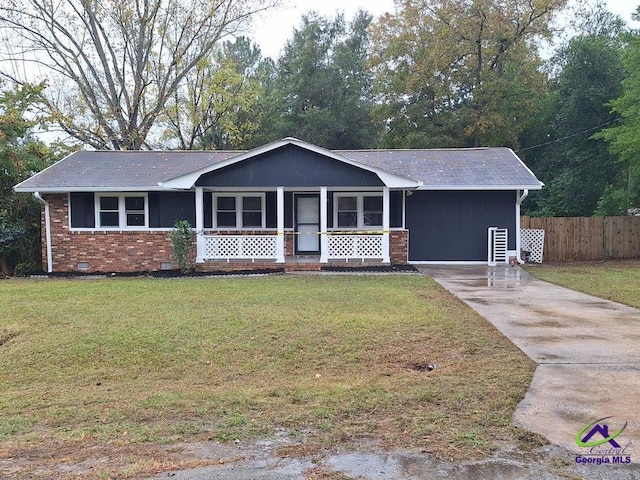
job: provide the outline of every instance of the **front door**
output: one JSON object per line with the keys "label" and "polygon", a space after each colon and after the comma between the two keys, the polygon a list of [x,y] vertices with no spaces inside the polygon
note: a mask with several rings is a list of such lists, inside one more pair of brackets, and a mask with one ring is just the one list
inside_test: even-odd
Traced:
{"label": "front door", "polygon": [[296,215],[295,230],[295,253],[303,255],[320,254],[320,208],[319,195],[309,194],[295,195],[295,211]]}

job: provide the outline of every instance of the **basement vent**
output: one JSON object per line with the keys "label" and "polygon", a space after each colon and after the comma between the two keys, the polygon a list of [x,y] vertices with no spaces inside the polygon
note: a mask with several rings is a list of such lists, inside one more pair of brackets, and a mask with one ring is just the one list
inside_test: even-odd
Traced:
{"label": "basement vent", "polygon": [[160,266],[160,269],[163,270],[173,270],[173,264],[170,262],[162,262]]}
{"label": "basement vent", "polygon": [[81,262],[77,263],[77,269],[82,271],[86,271],[90,269],[90,264],[87,262]]}
{"label": "basement vent", "polygon": [[495,227],[490,227],[488,230],[488,262],[490,266],[494,266],[498,264],[508,264],[508,229],[503,229]]}

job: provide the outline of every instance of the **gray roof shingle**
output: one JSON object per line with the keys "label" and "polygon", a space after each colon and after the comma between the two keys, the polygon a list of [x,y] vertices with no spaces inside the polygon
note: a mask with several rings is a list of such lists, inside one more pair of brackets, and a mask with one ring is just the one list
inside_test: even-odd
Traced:
{"label": "gray roof shingle", "polygon": [[102,189],[140,190],[151,189],[158,189],[158,183],[213,165],[237,155],[242,152],[232,151],[81,151],[70,155],[20,184],[16,190],[36,191],[61,190],[67,188],[71,191]]}
{"label": "gray roof shingle", "polygon": [[[159,184],[215,165],[247,152],[233,151],[80,151],[69,156],[23,182],[15,187],[16,191],[30,192],[73,191],[136,191],[160,189]],[[347,158],[359,163],[419,182],[427,189],[540,189],[542,185],[535,176],[509,148],[478,148],[474,149],[333,151],[333,153]]]}
{"label": "gray roof shingle", "polygon": [[498,147],[484,148],[411,150],[383,150],[335,151],[353,160],[422,182],[423,188],[459,188],[472,187],[477,188],[488,187],[541,188],[542,184],[510,148]]}

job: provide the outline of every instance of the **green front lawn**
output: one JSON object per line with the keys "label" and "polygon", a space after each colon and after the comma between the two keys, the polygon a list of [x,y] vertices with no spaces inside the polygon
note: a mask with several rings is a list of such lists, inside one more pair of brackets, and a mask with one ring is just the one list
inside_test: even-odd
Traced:
{"label": "green front lawn", "polygon": [[638,308],[640,308],[640,260],[626,260],[624,261],[589,262],[563,263],[535,265],[527,265],[526,270],[537,278],[559,285],[602,298],[614,301]]}
{"label": "green front lawn", "polygon": [[[200,279],[8,280],[0,281],[0,389],[0,458],[32,458],[31,466],[79,462],[89,449],[200,440],[243,441],[269,436],[283,428],[294,442],[289,453],[311,453],[325,447],[368,438],[388,447],[416,447],[446,458],[465,458],[489,454],[498,439],[514,439],[511,414],[528,387],[535,365],[488,323],[427,277],[414,275],[389,276],[284,276]],[[135,461],[129,458],[102,468],[116,472]],[[428,363],[437,364],[434,371],[427,370]]]}

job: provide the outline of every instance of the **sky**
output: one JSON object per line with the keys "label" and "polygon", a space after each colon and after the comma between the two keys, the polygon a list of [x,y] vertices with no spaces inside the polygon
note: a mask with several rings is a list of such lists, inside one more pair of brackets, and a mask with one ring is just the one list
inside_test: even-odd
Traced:
{"label": "sky", "polygon": [[[255,20],[252,37],[261,48],[263,56],[277,59],[287,39],[291,37],[294,28],[299,27],[302,15],[312,10],[316,11],[325,16],[334,16],[337,10],[344,13],[348,21],[360,7],[377,17],[385,13],[394,11],[394,0],[324,0],[320,2],[316,0],[283,0],[283,7],[272,11]],[[619,15],[627,22],[631,23],[631,14],[640,4],[640,0],[607,0],[606,2],[610,11]]]}

